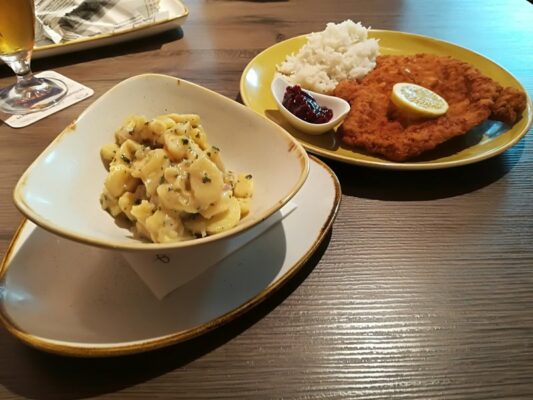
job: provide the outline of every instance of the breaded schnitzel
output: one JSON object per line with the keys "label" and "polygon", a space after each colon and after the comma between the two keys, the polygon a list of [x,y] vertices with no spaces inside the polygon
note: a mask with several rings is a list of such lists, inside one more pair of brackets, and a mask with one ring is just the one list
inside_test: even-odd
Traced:
{"label": "breaded schnitzel", "polygon": [[[519,119],[526,106],[526,94],[511,87],[503,88],[490,78],[483,75],[474,67],[467,63],[445,56],[426,54],[419,54],[410,56],[378,56],[376,68],[359,81],[341,81],[332,94],[345,99],[351,103],[351,110],[341,126],[342,140],[347,144],[360,147],[371,153],[381,155],[393,161],[403,161],[417,156],[456,136],[463,135],[477,125],[489,118],[501,121],[511,125]],[[414,83],[434,91],[445,99],[449,106],[447,113],[434,119],[416,120],[407,120],[400,115],[390,100],[393,85],[399,82]]]}

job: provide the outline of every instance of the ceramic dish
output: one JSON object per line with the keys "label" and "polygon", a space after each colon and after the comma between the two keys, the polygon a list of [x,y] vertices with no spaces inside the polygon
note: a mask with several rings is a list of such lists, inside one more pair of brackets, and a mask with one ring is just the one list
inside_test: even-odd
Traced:
{"label": "ceramic dish", "polygon": [[[282,117],[270,92],[270,85],[275,72],[275,65],[283,61],[286,56],[296,51],[306,43],[306,36],[299,36],[276,44],[256,56],[246,67],[241,77],[240,88],[243,101],[249,107],[278,123],[300,141],[307,150],[319,155],[342,162],[370,167],[409,170],[446,168],[469,164],[489,158],[501,153],[518,142],[527,133],[532,121],[532,105],[530,97],[521,120],[509,129],[499,122],[488,121],[474,129],[471,133],[422,156],[415,161],[397,163],[373,156],[343,144],[334,132],[319,136],[306,135],[294,128]],[[514,76],[497,64],[483,56],[472,51],[450,43],[424,36],[400,32],[380,30],[371,30],[368,36],[380,39],[380,53],[397,55],[423,53],[446,55],[468,62],[476,67],[483,73],[503,85],[517,88],[527,93],[524,88]]]}
{"label": "ceramic dish", "polygon": [[185,22],[189,12],[186,6],[178,0],[160,0],[160,10],[167,13],[167,17],[163,19],[141,25],[136,27],[119,30],[112,33],[107,33],[70,41],[64,43],[36,46],[33,53],[32,59],[41,58],[83,50],[104,46],[116,44],[122,42],[141,38],[160,33],[172,29],[176,29]]}
{"label": "ceramic dish", "polygon": [[[15,205],[33,222],[57,234],[85,243],[114,249],[156,251],[196,246],[239,233],[265,219],[281,208],[301,187],[308,174],[308,157],[301,145],[279,126],[238,103],[214,92],[189,82],[165,75],[145,74],[125,80],[99,98],[53,141],[22,175],[14,190]],[[172,112],[199,114],[210,144],[219,146],[222,159],[227,169],[251,174],[254,178],[254,190],[250,213],[241,220],[236,227],[218,234],[197,239],[170,243],[146,243],[134,238],[127,228],[119,226],[111,216],[100,207],[99,200],[107,172],[100,158],[100,148],[105,144],[114,142],[114,133],[128,115],[141,114],[149,118]]]}
{"label": "ceramic dish", "polygon": [[340,98],[321,94],[306,90],[304,91],[312,96],[319,106],[329,108],[333,114],[331,120],[325,123],[311,123],[303,120],[290,112],[283,104],[284,97],[287,87],[291,86],[283,77],[277,76],[272,81],[271,92],[276,103],[278,109],[286,120],[295,128],[305,133],[312,135],[320,135],[333,129],[341,123],[346,115],[350,111],[350,106],[348,102]]}
{"label": "ceramic dish", "polygon": [[309,178],[293,200],[298,207],[283,220],[221,262],[211,267],[193,280],[177,289],[162,300],[158,300],[127,264],[119,252],[79,244],[51,234],[28,221],[24,222],[14,238],[0,268],[0,318],[7,330],[22,341],[37,348],[55,353],[88,357],[107,356],[135,353],[166,346],[201,335],[238,317],[262,301],[292,277],[316,250],[331,226],[339,207],[341,192],[337,178],[327,166],[318,160],[312,160]]}

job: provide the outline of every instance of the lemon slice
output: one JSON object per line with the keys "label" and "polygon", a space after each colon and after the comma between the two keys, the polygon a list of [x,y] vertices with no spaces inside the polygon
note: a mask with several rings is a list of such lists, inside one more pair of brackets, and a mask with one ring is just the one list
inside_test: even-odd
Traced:
{"label": "lemon slice", "polygon": [[410,83],[397,83],[393,86],[391,98],[394,105],[403,112],[421,117],[434,118],[442,115],[446,113],[448,109],[448,104],[445,99],[434,92],[428,89],[418,85]]}

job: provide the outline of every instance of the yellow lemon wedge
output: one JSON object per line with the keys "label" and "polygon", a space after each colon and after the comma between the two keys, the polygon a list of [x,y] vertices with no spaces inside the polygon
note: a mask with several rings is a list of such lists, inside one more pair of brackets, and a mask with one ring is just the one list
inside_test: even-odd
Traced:
{"label": "yellow lemon wedge", "polygon": [[434,118],[442,115],[446,113],[448,109],[448,104],[445,99],[434,92],[428,89],[418,85],[410,83],[396,83],[393,87],[391,97],[393,104],[401,111],[411,115],[427,118]]}

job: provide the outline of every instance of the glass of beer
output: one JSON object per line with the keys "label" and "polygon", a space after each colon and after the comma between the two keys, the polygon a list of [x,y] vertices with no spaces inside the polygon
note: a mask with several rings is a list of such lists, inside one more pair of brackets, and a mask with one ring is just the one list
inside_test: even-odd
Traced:
{"label": "glass of beer", "polygon": [[67,89],[64,83],[55,79],[37,78],[33,76],[30,66],[31,57],[35,39],[34,14],[34,5],[33,0],[0,0],[0,58],[16,73],[17,83],[7,88],[0,88],[0,111],[12,114],[24,114],[47,109],[61,100],[67,94]]}

